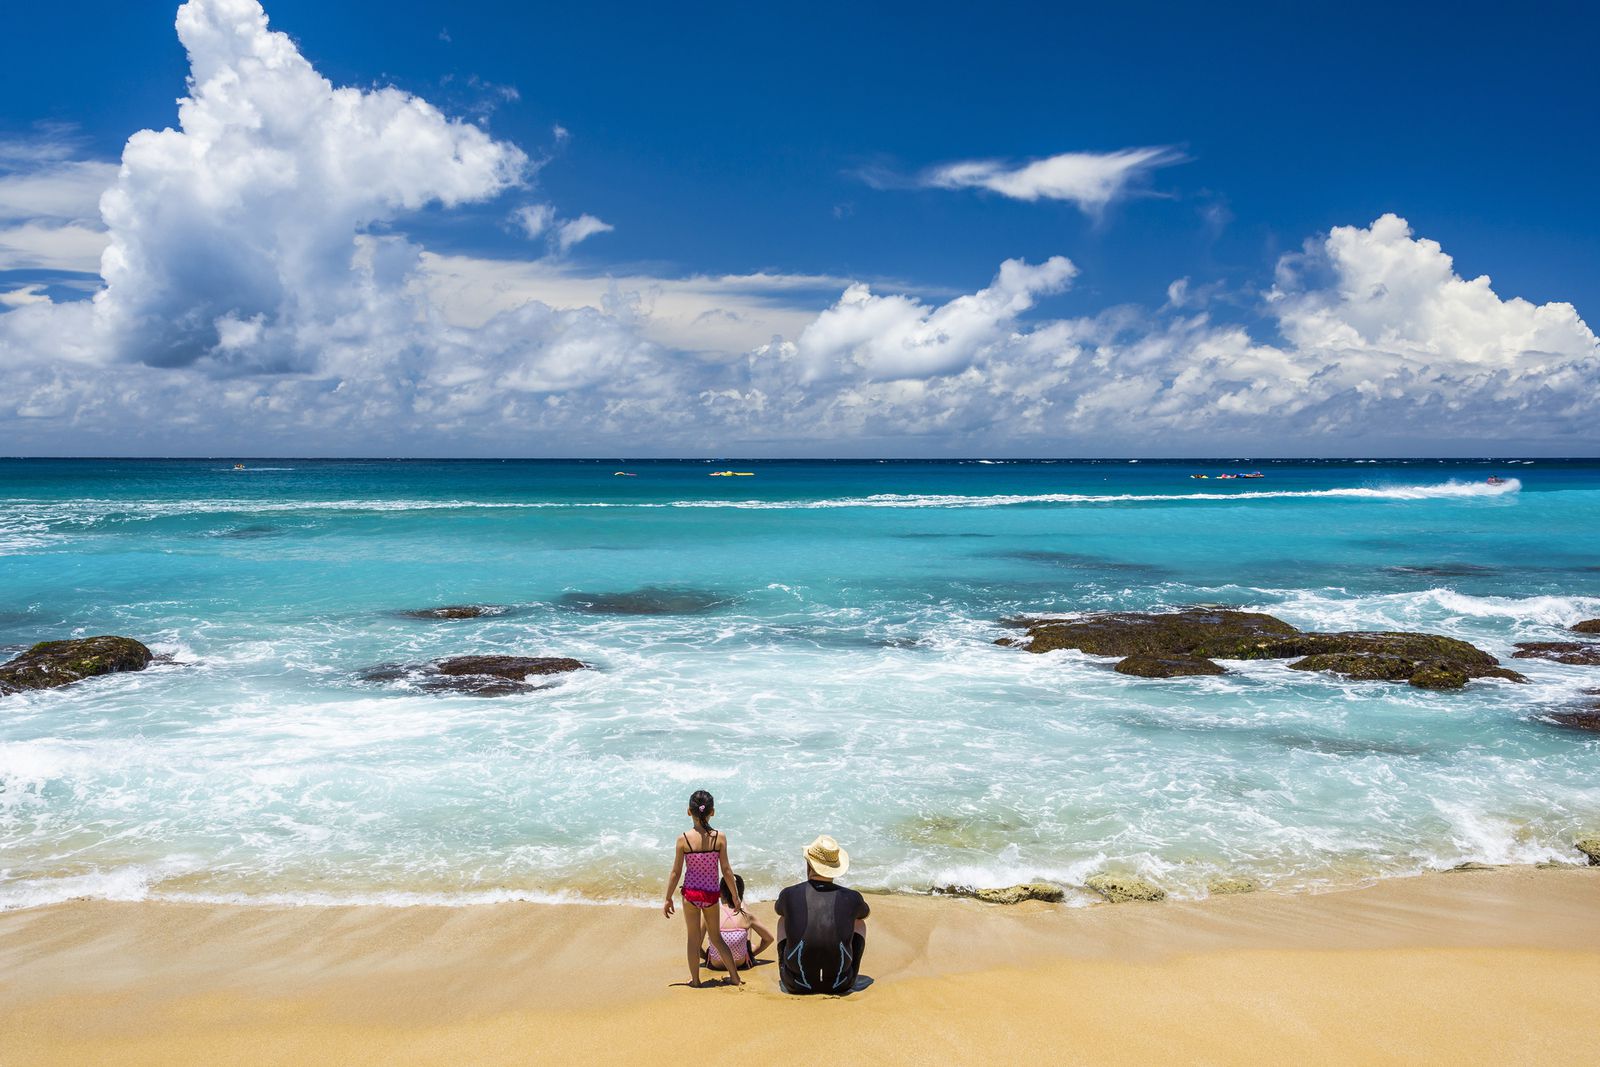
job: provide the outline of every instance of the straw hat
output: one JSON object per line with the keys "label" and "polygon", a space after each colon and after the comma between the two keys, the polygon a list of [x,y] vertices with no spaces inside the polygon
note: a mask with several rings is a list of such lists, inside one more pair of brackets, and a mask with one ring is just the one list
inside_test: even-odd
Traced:
{"label": "straw hat", "polygon": [[830,835],[821,835],[803,850],[803,856],[814,872],[826,878],[837,878],[847,871],[849,864],[849,856]]}

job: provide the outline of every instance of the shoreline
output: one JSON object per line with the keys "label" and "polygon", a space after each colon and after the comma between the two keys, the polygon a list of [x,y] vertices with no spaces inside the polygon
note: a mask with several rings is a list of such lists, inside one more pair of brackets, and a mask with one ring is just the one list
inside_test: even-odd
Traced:
{"label": "shoreline", "polygon": [[848,999],[790,998],[777,992],[770,964],[751,973],[745,990],[683,988],[682,924],[642,908],[563,904],[488,904],[468,907],[282,906],[80,901],[0,913],[0,1063],[527,1063],[583,1055],[603,1061],[656,1058],[689,1018],[707,1020],[739,1054],[782,1055],[817,1033],[846,1034],[843,1063],[959,1062],[997,1048],[1054,1062],[1122,1062],[1177,1057],[1215,1062],[1492,1061],[1577,1057],[1593,1043],[1589,1015],[1600,990],[1600,868],[1510,868],[1440,872],[1321,893],[1262,893],[1082,908],[1036,903],[1002,907],[959,898],[875,895],[864,971],[874,984]]}
{"label": "shoreline", "polygon": [[[239,908],[368,908],[398,910],[413,908],[474,908],[504,906],[564,906],[654,910],[659,907],[658,895],[596,896],[579,887],[528,889],[503,886],[478,889],[444,890],[376,888],[344,891],[317,889],[275,889],[258,892],[220,892],[164,891],[147,887],[141,896],[108,896],[85,890],[24,903],[0,903],[0,915],[82,904],[139,904]],[[1366,889],[1380,884],[1468,871],[1559,870],[1596,866],[1575,841],[1557,858],[1518,862],[1465,860],[1452,865],[1376,871],[1356,867],[1326,868],[1320,876],[1298,871],[1300,877],[1273,877],[1248,870],[1217,869],[1194,894],[1195,882],[1176,886],[1164,879],[1151,881],[1127,868],[1111,866],[1093,872],[1143,882],[1161,890],[1171,903],[1195,903],[1242,892],[1278,896],[1312,896]],[[853,886],[871,899],[912,899],[955,900],[975,897],[979,891],[1007,889],[1001,884],[946,882],[920,887]],[[1052,906],[1080,909],[1114,903],[1086,883],[1042,876],[1018,884],[1050,886],[1061,891],[1064,897]],[[765,895],[759,886],[751,886],[746,899],[759,903],[772,903],[778,891]],[[1250,883],[1252,890],[1219,890],[1212,887],[1229,882]]]}

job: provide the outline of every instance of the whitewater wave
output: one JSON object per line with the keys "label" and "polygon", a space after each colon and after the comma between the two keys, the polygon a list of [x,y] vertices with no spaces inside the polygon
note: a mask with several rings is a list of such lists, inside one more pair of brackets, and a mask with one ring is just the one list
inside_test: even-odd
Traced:
{"label": "whitewater wave", "polygon": [[1305,490],[1254,490],[1201,492],[1175,494],[1147,493],[1094,494],[1085,493],[991,494],[885,494],[817,499],[745,500],[696,499],[646,502],[614,501],[483,501],[459,499],[369,499],[262,501],[227,499],[173,501],[85,499],[70,501],[45,501],[15,498],[3,501],[9,521],[0,522],[0,549],[34,547],[51,524],[82,525],[107,520],[142,520],[185,515],[315,512],[389,512],[458,510],[617,509],[723,509],[790,510],[859,508],[988,508],[1027,505],[1093,505],[1158,502],[1223,503],[1242,500],[1299,499],[1337,499],[1410,501],[1504,497],[1521,491],[1521,482],[1513,478],[1498,484],[1460,482]]}

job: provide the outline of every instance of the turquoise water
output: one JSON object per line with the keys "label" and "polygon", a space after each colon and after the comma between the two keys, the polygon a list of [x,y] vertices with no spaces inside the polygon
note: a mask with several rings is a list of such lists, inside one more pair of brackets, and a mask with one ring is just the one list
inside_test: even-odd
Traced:
{"label": "turquoise water", "polygon": [[[1519,660],[1533,685],[1485,681],[1450,694],[1289,671],[1282,663],[1238,663],[1226,677],[1157,681],[1117,676],[1106,661],[1068,652],[1037,656],[994,645],[1008,614],[1224,603],[1267,610],[1305,628],[1417,628],[1464,638],[1505,658],[1516,640],[1556,639],[1572,621],[1600,615],[1600,463],[1559,461],[1411,462],[414,462],[252,461],[239,473],[226,461],[0,461],[0,647],[97,632],[133,635],[173,658],[146,671],[0,700],[0,907],[86,896],[319,901],[641,898],[658,894],[689,791],[713,790],[740,869],[763,896],[795,876],[799,847],[823,831],[852,851],[856,885],[917,891],[945,882],[1077,881],[1101,867],[1135,870],[1189,896],[1220,870],[1295,889],[1477,861],[1569,860],[1572,834],[1600,826],[1600,738],[1539,721],[1600,686],[1600,669]],[[360,680],[371,665],[482,652],[576,656],[599,667],[535,692],[490,700]],[[700,611],[653,615],[590,614],[563,596],[640,593]],[[446,622],[401,618],[400,611],[461,602],[503,606],[493,618]],[[1259,481],[1195,481],[1190,473],[1256,469]],[[730,466],[754,478],[707,477]]]}

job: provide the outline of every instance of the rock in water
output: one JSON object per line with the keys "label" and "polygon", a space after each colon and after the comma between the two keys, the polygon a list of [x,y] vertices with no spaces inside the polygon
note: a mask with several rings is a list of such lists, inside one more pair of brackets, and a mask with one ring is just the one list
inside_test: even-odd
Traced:
{"label": "rock in water", "polygon": [[631,592],[619,593],[570,593],[561,597],[559,602],[562,607],[593,614],[652,616],[659,615],[690,615],[710,613],[732,602],[732,598],[704,590],[645,587]]}
{"label": "rock in water", "polygon": [[1518,642],[1512,658],[1531,659],[1543,659],[1570,665],[1600,665],[1600,642]]}
{"label": "rock in water", "polygon": [[1133,655],[1120,660],[1113,669],[1119,673],[1141,677],[1162,678],[1189,676],[1220,675],[1225,673],[1224,667],[1208,659],[1184,656],[1162,657],[1147,655]]}
{"label": "rock in water", "polygon": [[0,667],[0,695],[21,691],[60,687],[87,678],[105,674],[144,670],[154,657],[145,645],[130,638],[115,636],[92,637],[39,643]]}
{"label": "rock in water", "polygon": [[1600,708],[1546,713],[1539,717],[1564,728],[1600,733]]}
{"label": "rock in water", "polygon": [[1050,903],[1060,903],[1064,898],[1064,891],[1059,887],[1044,883],[1025,883],[1003,888],[975,888],[968,886],[946,886],[934,888],[936,893],[974,898],[988,903],[1012,905],[1029,900],[1037,900]]}
{"label": "rock in water", "polygon": [[1575,848],[1587,856],[1589,865],[1600,866],[1600,836],[1593,836],[1578,839],[1575,843]]}
{"label": "rock in water", "polygon": [[1163,901],[1166,897],[1165,891],[1142,880],[1133,877],[1107,874],[1097,874],[1086,879],[1085,885],[1113,903],[1134,901],[1151,902]]}
{"label": "rock in water", "polygon": [[409,610],[398,612],[402,617],[426,620],[464,620],[505,614],[508,609],[497,605],[448,605],[433,608]]}
{"label": "rock in water", "polygon": [[450,657],[418,665],[386,664],[370,668],[360,674],[363,680],[373,682],[411,681],[417,688],[427,691],[482,696],[499,696],[530,692],[540,688],[540,684],[528,682],[529,678],[559,674],[591,668],[585,662],[565,657],[524,657],[500,655]]}
{"label": "rock in water", "polygon": [[1255,892],[1260,888],[1252,879],[1237,877],[1222,877],[1211,881],[1207,886],[1208,894],[1213,895],[1234,895]]}
{"label": "rock in water", "polygon": [[1273,658],[1282,654],[1271,651],[1275,640],[1300,635],[1293,626],[1269,615],[1228,610],[1192,609],[1171,613],[1099,613],[1066,620],[1022,620],[1027,626],[1028,650],[1036,653],[1072,648],[1094,655],[1126,657],[1136,656],[1241,659]]}
{"label": "rock in water", "polygon": [[1570,628],[1572,632],[1587,634],[1593,634],[1600,635],[1600,618],[1596,618],[1579,622]]}
{"label": "rock in water", "polygon": [[1093,655],[1125,657],[1116,669],[1123,673],[1151,677],[1222,673],[1222,668],[1209,660],[1295,658],[1294,669],[1334,672],[1353,679],[1405,681],[1424,689],[1460,689],[1469,679],[1491,677],[1526,682],[1523,676],[1500,666],[1493,656],[1465,642],[1443,636],[1406,632],[1305,633],[1268,614],[1208,608],[1165,613],[1097,613],[1070,619],[1016,619],[1027,631],[1026,641],[1002,639],[999,643],[1035,652],[1074,649]]}

